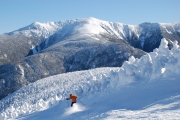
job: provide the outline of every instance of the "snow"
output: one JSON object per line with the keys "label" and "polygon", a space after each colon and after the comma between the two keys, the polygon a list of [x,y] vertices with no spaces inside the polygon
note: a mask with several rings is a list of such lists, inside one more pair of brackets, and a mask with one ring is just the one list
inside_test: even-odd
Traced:
{"label": "snow", "polygon": [[[132,56],[124,63],[122,67],[108,68],[98,68],[90,70],[73,72],[64,74],[57,75],[39,80],[22,88],[10,95],[0,101],[0,119],[4,120],[8,119],[29,120],[40,120],[38,119],[49,120],[65,119],[67,120],[72,119],[83,120],[87,119],[93,120],[102,119],[106,120],[123,119],[180,119],[180,88],[179,86],[180,82],[179,77],[180,79],[180,49],[177,42],[172,43],[174,47],[170,50],[168,49],[167,44],[168,43],[166,39],[162,39],[160,47],[152,52],[145,55],[138,59],[137,59]],[[78,98],[77,102],[74,107],[70,108],[70,101],[66,100],[70,93],[77,94]]]}
{"label": "snow", "polygon": [[22,34],[28,37],[34,36],[38,37],[42,37],[41,36],[45,38],[47,38],[51,35],[55,33],[56,31],[60,29],[61,25],[60,27],[56,22],[47,22],[45,23],[35,22],[30,25],[25,27],[12,32],[9,34]]}
{"label": "snow", "polygon": [[180,24],[180,23],[172,23],[174,24],[166,23],[158,23],[160,24],[162,28],[164,28],[167,33],[172,34],[179,32]]}
{"label": "snow", "polygon": [[61,115],[65,117],[78,112],[84,111],[86,108],[85,107],[80,105],[77,103],[78,104],[74,104],[73,107],[65,109],[65,111],[63,115]]}

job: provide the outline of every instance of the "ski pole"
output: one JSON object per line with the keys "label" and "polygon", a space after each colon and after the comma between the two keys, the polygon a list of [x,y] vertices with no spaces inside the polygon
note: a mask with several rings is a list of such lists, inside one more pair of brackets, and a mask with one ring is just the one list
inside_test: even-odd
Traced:
{"label": "ski pole", "polygon": [[69,103],[70,102],[66,101],[68,106],[69,108]]}
{"label": "ski pole", "polygon": [[84,106],[86,104],[83,103],[79,100]]}

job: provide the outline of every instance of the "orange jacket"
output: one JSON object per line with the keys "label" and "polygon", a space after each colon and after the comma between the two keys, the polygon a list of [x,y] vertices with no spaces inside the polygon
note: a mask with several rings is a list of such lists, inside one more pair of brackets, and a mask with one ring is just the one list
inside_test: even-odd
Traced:
{"label": "orange jacket", "polygon": [[71,95],[68,99],[67,97],[68,101],[70,99],[73,101],[71,102],[76,102],[76,99],[79,97],[75,95]]}

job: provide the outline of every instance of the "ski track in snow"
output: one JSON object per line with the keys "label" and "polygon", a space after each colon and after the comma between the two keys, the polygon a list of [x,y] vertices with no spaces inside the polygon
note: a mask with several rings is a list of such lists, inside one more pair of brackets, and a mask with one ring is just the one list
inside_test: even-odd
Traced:
{"label": "ski track in snow", "polygon": [[[169,50],[167,46],[168,42],[164,39],[163,39],[159,48],[154,50],[154,52],[148,53],[139,59],[135,59],[132,55],[129,60],[124,63],[122,67],[118,68],[100,68],[63,74],[58,75],[39,80],[23,88],[22,88],[0,101],[0,119],[38,120],[40,119],[47,120],[55,120],[62,119],[69,120],[73,119],[80,120],[90,119],[94,120],[101,119],[107,120],[122,119],[180,119],[180,88],[179,86],[180,82],[179,78],[180,68],[180,49],[176,42],[173,43],[173,49]],[[68,97],[70,93],[76,93],[79,97],[77,101],[76,107],[70,108],[70,101],[64,100]]]}

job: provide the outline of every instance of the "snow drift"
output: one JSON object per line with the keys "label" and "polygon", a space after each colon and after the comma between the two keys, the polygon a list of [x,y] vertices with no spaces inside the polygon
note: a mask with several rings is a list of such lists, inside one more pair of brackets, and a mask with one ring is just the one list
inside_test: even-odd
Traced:
{"label": "snow drift", "polygon": [[[115,96],[111,95],[115,105],[112,107],[107,106],[103,108],[89,108],[92,112],[92,110],[98,113],[89,115],[88,116],[92,118],[99,114],[104,110],[108,111],[123,108],[128,109],[127,105],[128,99],[133,99],[137,102],[139,100],[141,101],[140,105],[135,107],[135,105],[130,106],[129,109],[142,109],[145,105],[152,104],[154,99],[160,100],[172,95],[176,95],[180,93],[179,83],[180,64],[180,49],[176,41],[173,43],[173,47],[170,51],[168,47],[168,42],[163,38],[159,49],[155,49],[154,52],[148,53],[140,58],[141,59],[136,59],[132,56],[124,63],[122,67],[112,68],[99,68],[85,71],[81,71],[63,74],[58,75],[39,80],[19,90],[5,98],[0,101],[0,119],[20,118],[26,115],[37,113],[41,111],[44,116],[43,110],[47,111],[52,109],[56,109],[60,110],[58,114],[62,115],[66,107],[67,107],[64,101],[67,96],[71,93],[77,94],[84,103],[85,99],[96,98],[95,100],[89,103],[92,106],[94,106],[110,104],[112,101],[101,102],[97,100],[101,99],[101,101],[106,100],[106,94],[109,92],[117,91],[116,95],[117,93],[125,96],[121,96],[121,100],[125,99],[122,106],[118,105]],[[139,95],[134,95],[134,91],[139,91]],[[132,86],[131,92],[129,92],[127,88]],[[149,93],[142,92],[148,88]],[[173,87],[165,88],[172,83]],[[81,114],[76,116],[80,119],[80,115],[82,116],[85,114]],[[124,95],[120,93],[124,90]],[[158,93],[156,95],[156,89]],[[151,85],[149,88],[149,83]],[[104,118],[107,116],[105,114]],[[179,107],[176,109],[180,109]],[[101,111],[97,112],[97,110]]]}

